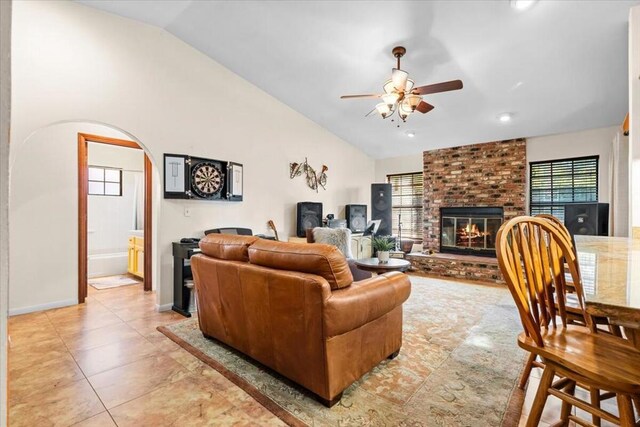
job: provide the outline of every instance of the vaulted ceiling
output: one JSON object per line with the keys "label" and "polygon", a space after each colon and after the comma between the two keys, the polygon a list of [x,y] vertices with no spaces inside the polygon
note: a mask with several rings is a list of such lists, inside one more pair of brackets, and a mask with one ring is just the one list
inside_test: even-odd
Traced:
{"label": "vaulted ceiling", "polygon": [[[387,2],[377,1],[189,1],[146,0],[140,1],[78,0],[84,4],[161,27],[340,137],[376,158],[398,156],[435,148],[504,139],[552,134],[619,124],[628,108],[627,32],[629,8],[640,1],[540,1],[527,11],[515,10],[508,0],[480,1]],[[464,90],[425,96],[425,100],[437,107],[426,115],[414,114],[401,124],[374,115],[364,117],[375,105],[376,99],[340,100],[340,95],[358,93],[380,93],[395,63],[390,51],[397,44],[408,48],[401,65],[419,85],[455,79],[464,80]],[[503,112],[514,113],[510,123],[501,123],[496,117]],[[406,137],[407,131],[415,131],[415,138]]]}

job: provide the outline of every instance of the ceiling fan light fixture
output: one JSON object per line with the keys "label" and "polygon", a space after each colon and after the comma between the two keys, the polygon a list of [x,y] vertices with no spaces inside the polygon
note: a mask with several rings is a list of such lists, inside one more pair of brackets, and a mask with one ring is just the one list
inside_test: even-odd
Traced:
{"label": "ceiling fan light fixture", "polygon": [[[416,87],[414,80],[408,78],[409,73],[401,69],[400,60],[406,53],[406,48],[399,46],[395,46],[392,51],[393,56],[397,59],[397,65],[392,70],[391,78],[383,84],[384,93],[380,94],[345,95],[339,97],[343,99],[366,98],[377,98],[381,100],[370,112],[365,115],[366,118],[377,111],[384,120],[397,112],[398,118],[404,122],[409,116],[417,111],[425,115],[436,107],[424,101],[422,96],[436,93],[445,92],[462,89],[463,85],[461,80],[454,80]],[[395,127],[400,127],[399,123],[394,123]],[[395,122],[393,118],[389,121]]]}
{"label": "ceiling fan light fixture", "polygon": [[393,81],[390,79],[386,81],[383,86],[384,92],[388,94],[392,93],[397,89],[395,89]]}
{"label": "ceiling fan light fixture", "polygon": [[394,92],[383,95],[382,97],[381,97],[384,103],[388,105],[391,110],[398,101],[400,96],[398,92]]}
{"label": "ceiling fan light fixture", "polygon": [[388,117],[392,112],[392,111],[388,104],[387,104],[383,102],[376,105],[376,109],[380,115],[384,118]]}
{"label": "ceiling fan light fixture", "polygon": [[422,97],[418,95],[412,94],[407,96],[406,96],[402,104],[412,112],[413,112],[422,101]]}
{"label": "ceiling fan light fixture", "polygon": [[413,88],[415,83],[412,79],[407,79],[407,80],[404,91],[405,93],[409,93]]}
{"label": "ceiling fan light fixture", "polygon": [[394,88],[399,91],[403,91],[407,84],[408,76],[408,72],[400,69],[394,68],[392,71],[392,75],[391,79],[393,83]]}
{"label": "ceiling fan light fixture", "polygon": [[413,111],[410,106],[407,102],[403,101],[399,106],[398,111],[398,116],[405,122],[407,118],[411,113],[412,115]]}

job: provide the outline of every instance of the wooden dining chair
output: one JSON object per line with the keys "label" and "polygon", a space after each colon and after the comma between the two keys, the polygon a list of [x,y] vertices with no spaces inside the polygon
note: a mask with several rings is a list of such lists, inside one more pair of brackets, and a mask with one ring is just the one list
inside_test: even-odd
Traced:
{"label": "wooden dining chair", "polygon": [[[586,326],[587,323],[585,319],[586,314],[579,305],[575,293],[576,291],[572,281],[566,281],[566,287],[567,309],[568,319],[570,323]],[[558,218],[552,215],[544,214],[538,214],[535,218],[542,218],[547,220],[561,232],[570,245],[575,257],[576,270],[579,272],[578,259],[577,251],[572,238],[568,230],[562,221]],[[600,325],[604,326],[609,333],[622,338],[622,333],[619,326],[611,324],[607,317],[597,316],[590,316],[593,327]],[[565,273],[569,275],[569,270],[565,259]]]}
{"label": "wooden dining chair", "polygon": [[[544,218],[518,217],[503,224],[498,233],[496,247],[500,269],[517,306],[524,329],[518,338],[518,346],[543,360],[544,370],[526,425],[530,427],[538,425],[547,397],[551,394],[562,400],[561,419],[557,425],[567,425],[569,421],[574,421],[580,425],[593,426],[590,422],[570,413],[573,405],[594,416],[625,427],[637,426],[632,401],[640,398],[640,352],[619,338],[609,334],[597,333],[588,316],[584,318],[588,327],[575,326],[568,328],[565,269],[565,259],[574,286],[578,304],[584,311],[584,297],[581,278],[577,267],[576,256],[568,239],[557,227]],[[598,404],[587,402],[575,396],[576,383],[594,390],[606,390],[616,395],[619,411],[617,416],[600,408]]]}
{"label": "wooden dining chair", "polygon": [[[586,326],[586,321],[582,310],[581,310],[577,300],[572,300],[571,296],[565,294],[565,298],[567,298],[567,313],[569,323],[580,324]],[[532,372],[533,367],[544,368],[544,364],[537,360],[536,354],[531,353],[529,356],[519,382],[519,388],[524,390]],[[548,221],[553,225],[571,242],[570,234],[562,222],[557,217],[546,214],[538,214],[535,218],[542,218]],[[566,283],[565,290],[569,293],[574,293],[575,289],[572,283]]]}

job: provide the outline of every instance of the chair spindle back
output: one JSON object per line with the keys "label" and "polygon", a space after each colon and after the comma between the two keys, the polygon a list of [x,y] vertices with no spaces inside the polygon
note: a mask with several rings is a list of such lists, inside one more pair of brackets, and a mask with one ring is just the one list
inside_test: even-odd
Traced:
{"label": "chair spindle back", "polygon": [[543,346],[541,328],[557,327],[556,318],[560,317],[563,327],[567,326],[565,264],[566,259],[581,309],[584,311],[584,301],[581,278],[575,253],[571,244],[564,232],[556,224],[550,223],[548,219],[523,216],[509,220],[502,225],[497,235],[496,250],[500,269],[516,303],[526,334],[534,340],[538,346]]}

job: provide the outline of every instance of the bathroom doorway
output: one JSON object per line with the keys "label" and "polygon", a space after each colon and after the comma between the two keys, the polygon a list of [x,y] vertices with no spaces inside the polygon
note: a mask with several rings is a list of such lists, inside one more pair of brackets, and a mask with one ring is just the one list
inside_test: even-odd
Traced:
{"label": "bathroom doorway", "polygon": [[142,148],[134,141],[78,133],[78,300],[79,304],[85,302],[88,292],[89,276],[94,289],[108,289],[142,283],[144,291],[152,291],[152,210],[152,163]]}

